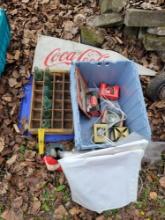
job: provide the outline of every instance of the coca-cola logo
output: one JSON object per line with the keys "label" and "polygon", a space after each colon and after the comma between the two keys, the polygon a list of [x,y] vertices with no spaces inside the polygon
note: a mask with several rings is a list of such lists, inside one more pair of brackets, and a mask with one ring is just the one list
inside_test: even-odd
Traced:
{"label": "coca-cola logo", "polygon": [[61,48],[56,48],[48,54],[44,60],[44,64],[46,67],[50,67],[55,65],[61,63],[68,65],[70,65],[73,60],[80,61],[90,61],[88,62],[97,61],[101,61],[105,60],[109,58],[109,56],[108,54],[104,54],[97,50],[93,49],[87,49],[80,52],[74,52],[62,51]]}

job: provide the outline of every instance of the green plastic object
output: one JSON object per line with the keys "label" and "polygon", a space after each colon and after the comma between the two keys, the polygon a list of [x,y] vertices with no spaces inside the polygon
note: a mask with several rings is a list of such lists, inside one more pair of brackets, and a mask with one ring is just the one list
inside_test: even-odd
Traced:
{"label": "green plastic object", "polygon": [[51,93],[53,92],[50,86],[46,85],[44,87],[44,96],[46,96],[51,99],[53,94]]}
{"label": "green plastic object", "polygon": [[48,110],[52,108],[52,100],[50,99],[46,96],[44,96],[44,110]]}
{"label": "green plastic object", "polygon": [[41,127],[44,128],[51,128],[51,120],[49,119],[44,119],[43,118]]}
{"label": "green plastic object", "polygon": [[34,70],[35,77],[35,81],[42,81],[43,79],[44,71],[40,69],[37,67],[35,67]]}
{"label": "green plastic object", "polygon": [[44,110],[43,113],[43,119],[51,119],[52,115],[52,112],[49,110]]}
{"label": "green plastic object", "polygon": [[0,8],[0,77],[4,71],[6,63],[6,56],[7,50],[9,46],[11,38],[11,32],[9,22],[4,9]]}
{"label": "green plastic object", "polygon": [[52,84],[53,78],[52,74],[51,76],[50,73],[50,72],[47,68],[45,71],[45,76],[44,81],[46,85],[48,85]]}

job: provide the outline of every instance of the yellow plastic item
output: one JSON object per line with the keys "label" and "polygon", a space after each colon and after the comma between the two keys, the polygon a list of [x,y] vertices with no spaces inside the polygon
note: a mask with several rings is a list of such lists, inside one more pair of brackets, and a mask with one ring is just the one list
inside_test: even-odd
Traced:
{"label": "yellow plastic item", "polygon": [[39,129],[38,130],[38,138],[39,150],[39,154],[42,155],[44,154],[44,148],[45,134],[45,129],[41,128]]}

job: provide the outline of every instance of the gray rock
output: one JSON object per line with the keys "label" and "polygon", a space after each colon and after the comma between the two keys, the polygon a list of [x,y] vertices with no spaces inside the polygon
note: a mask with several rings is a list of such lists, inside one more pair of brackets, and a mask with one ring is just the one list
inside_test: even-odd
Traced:
{"label": "gray rock", "polygon": [[102,45],[104,41],[104,37],[103,33],[98,30],[97,30],[94,28],[86,26],[82,26],[84,27],[81,27],[81,42],[85,44],[98,47]]}
{"label": "gray rock", "polygon": [[132,39],[136,39],[138,35],[138,32],[139,28],[137,27],[129,27],[125,26],[124,29],[124,34],[127,38]]}
{"label": "gray rock", "polygon": [[108,14],[104,14],[96,16],[93,16],[88,19],[87,23],[89,26],[96,27],[109,27],[119,25],[123,23],[123,19],[121,15],[117,13],[112,13]]}
{"label": "gray rock", "polygon": [[161,36],[165,36],[165,27],[156,27],[152,28],[148,28],[147,31],[149,34],[153,34]]}
{"label": "gray rock", "polygon": [[125,18],[124,22],[126,26],[141,27],[155,27],[159,26],[160,27],[165,26],[165,10],[149,10],[135,9],[131,8],[133,9],[127,9],[126,12]]}
{"label": "gray rock", "polygon": [[153,50],[160,51],[165,51],[165,36],[160,36],[148,34],[146,34],[143,40],[144,45],[146,49],[146,50],[151,51],[155,51]]}
{"label": "gray rock", "polygon": [[139,40],[143,40],[144,36],[145,38],[146,32],[146,28],[142,27],[139,28],[138,38]]}
{"label": "gray rock", "polygon": [[157,51],[158,54],[163,62],[165,62],[165,51]]}
{"label": "gray rock", "polygon": [[111,11],[118,12],[119,12],[126,6],[127,0],[100,0],[100,5],[101,13],[106,13]]}

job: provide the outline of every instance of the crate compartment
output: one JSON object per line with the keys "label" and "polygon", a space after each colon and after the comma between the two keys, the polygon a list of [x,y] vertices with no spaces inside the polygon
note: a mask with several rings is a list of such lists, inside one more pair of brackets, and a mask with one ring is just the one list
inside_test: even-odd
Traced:
{"label": "crate compartment", "polygon": [[62,123],[63,125],[62,120],[55,119],[57,120],[53,120],[53,128],[58,129],[64,128],[63,127]]}
{"label": "crate compartment", "polygon": [[43,87],[43,83],[45,82],[42,81],[36,81],[34,87],[35,90],[39,90],[42,91]]}
{"label": "crate compartment", "polygon": [[70,92],[68,91],[64,91],[64,99],[70,99]]}
{"label": "crate compartment", "polygon": [[[77,101],[76,87],[77,85],[75,74],[77,68],[87,83],[88,88],[94,88],[99,87],[100,82],[104,82],[111,85],[119,85],[121,90],[120,95],[119,103],[122,109],[127,116],[126,122],[126,126],[130,129],[130,132],[136,132],[149,140],[151,137],[151,132],[147,116],[142,90],[138,74],[136,67],[134,63],[129,61],[117,61],[119,62],[96,63],[82,62],[84,63],[78,62],[72,65],[70,74],[71,90],[71,98],[72,102],[73,116],[75,135],[75,144],[77,148],[81,150],[99,148],[103,148],[109,146],[109,144],[93,144],[91,140],[93,134],[92,131],[92,127],[96,120],[96,118],[92,118],[89,120],[84,114],[80,112]],[[133,108],[130,111],[130,106]]]}
{"label": "crate compartment", "polygon": [[36,100],[37,99],[38,100],[42,100],[42,91],[40,90],[36,90],[34,91],[34,95],[33,99]]}
{"label": "crate compartment", "polygon": [[41,109],[33,109],[32,112],[32,119],[39,119],[40,121],[41,117]]}
{"label": "crate compartment", "polygon": [[54,108],[57,109],[62,109],[63,105],[63,101],[58,99],[54,101]]}
{"label": "crate compartment", "polygon": [[69,82],[65,82],[64,85],[64,89],[65,91],[69,91],[70,87],[70,83]]}
{"label": "crate compartment", "polygon": [[42,107],[42,100],[38,99],[37,98],[34,102],[33,107],[35,109],[41,109]]}
{"label": "crate compartment", "polygon": [[42,117],[44,119],[51,119],[52,117],[52,110],[51,109],[49,110],[43,110]]}
{"label": "crate compartment", "polygon": [[57,83],[55,83],[55,90],[62,90],[63,88],[63,83],[61,82]]}
{"label": "crate compartment", "polygon": [[55,109],[53,112],[53,117],[54,121],[56,119],[61,119],[62,118],[62,114],[61,110]]}
{"label": "crate compartment", "polygon": [[70,82],[69,74],[67,73],[66,72],[64,76],[65,80],[66,84],[68,82]]}
{"label": "crate compartment", "polygon": [[72,129],[72,121],[70,120],[64,120],[64,128],[68,129]]}
{"label": "crate compartment", "polygon": [[67,102],[65,99],[64,104],[64,109],[71,109],[71,102],[67,100]]}
{"label": "crate compartment", "polygon": [[64,117],[65,119],[69,119],[72,120],[72,110],[64,110]]}
{"label": "crate compartment", "polygon": [[55,76],[55,79],[56,83],[64,81],[63,80],[63,74],[59,73],[58,72]]}
{"label": "crate compartment", "polygon": [[31,127],[34,128],[39,128],[40,126],[40,120],[35,120],[37,119],[33,120],[35,119],[31,120]]}
{"label": "crate compartment", "polygon": [[62,91],[58,90],[56,92],[55,90],[54,96],[54,100],[58,99],[62,99]]}

